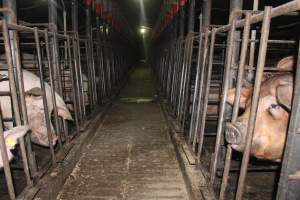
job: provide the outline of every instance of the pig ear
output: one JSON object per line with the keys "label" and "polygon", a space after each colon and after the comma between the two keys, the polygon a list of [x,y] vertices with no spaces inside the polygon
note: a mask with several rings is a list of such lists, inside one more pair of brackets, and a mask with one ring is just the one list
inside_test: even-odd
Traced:
{"label": "pig ear", "polygon": [[[241,90],[240,105],[238,105],[242,108],[245,108],[246,103],[249,98],[252,94],[252,88],[250,87],[243,87]],[[234,103],[235,95],[236,93],[236,89],[234,88],[230,89],[229,88],[227,99],[226,101],[231,105],[235,104]]]}
{"label": "pig ear", "polygon": [[286,57],[280,60],[277,65],[276,68],[280,71],[292,71],[294,66],[294,56],[289,56],[287,57]]}
{"label": "pig ear", "polygon": [[42,92],[41,88],[35,87],[25,92],[26,95],[33,96],[42,96]]}
{"label": "pig ear", "polygon": [[293,86],[291,84],[287,84],[285,85],[281,85],[277,87],[277,99],[279,103],[280,104],[282,105],[289,110],[291,110],[292,97],[293,93]]}
{"label": "pig ear", "polygon": [[56,102],[58,113],[59,117],[60,116],[64,119],[69,120],[73,120],[72,116],[70,112],[67,107],[67,106],[62,98],[56,93],[55,98],[56,96]]}

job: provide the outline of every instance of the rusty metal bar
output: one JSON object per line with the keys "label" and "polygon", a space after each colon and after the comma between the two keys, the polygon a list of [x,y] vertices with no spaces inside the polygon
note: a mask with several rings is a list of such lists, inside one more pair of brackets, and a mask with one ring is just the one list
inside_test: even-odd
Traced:
{"label": "rusty metal bar", "polygon": [[[273,8],[270,15],[271,18],[277,17],[288,13],[296,11],[300,9],[300,0],[295,0],[290,2],[289,2],[280,6]],[[262,21],[264,17],[264,13],[263,12],[255,15],[252,15],[250,21],[251,24],[257,23]],[[218,32],[225,32],[229,30],[230,30],[231,25],[229,24],[218,28],[217,31]],[[238,28],[242,27],[245,25],[245,21],[244,19],[242,20],[237,21],[235,25],[237,29]]]}
{"label": "rusty metal bar", "polygon": [[[73,87],[73,93],[72,91],[73,96],[74,108],[75,121],[76,129],[76,135],[78,135],[80,131],[79,118],[80,114],[79,112],[79,108],[78,101],[76,93],[76,89]],[[67,38],[67,47],[68,59],[69,59],[71,64],[70,69],[71,81],[73,86],[75,86],[76,84],[74,68],[75,68],[75,64],[73,64],[74,60],[72,59],[71,46],[70,42],[70,38]]]}
{"label": "rusty metal bar", "polygon": [[219,154],[221,141],[223,136],[222,136],[224,128],[225,116],[226,100],[228,92],[230,72],[230,66],[231,68],[233,50],[234,40],[234,34],[236,29],[235,24],[236,19],[234,17],[235,14],[233,12],[231,19],[231,27],[230,31],[228,35],[227,42],[225,64],[224,69],[223,82],[221,98],[219,107],[218,124],[216,136],[216,140],[214,152],[213,157],[212,166],[210,170],[211,181],[214,181],[217,167],[217,163],[219,158]]}
{"label": "rusty metal bar", "polygon": [[247,169],[249,161],[253,135],[255,124],[258,105],[259,96],[265,62],[267,49],[268,39],[270,27],[271,15],[271,7],[265,7],[264,14],[263,23],[261,31],[261,34],[258,60],[257,65],[252,99],[251,104],[250,117],[248,123],[245,148],[243,156],[241,168],[237,191],[235,200],[239,200],[242,199],[243,192],[244,188],[244,185],[247,173]]}
{"label": "rusty metal bar", "polygon": [[51,90],[51,95],[53,103],[54,122],[55,126],[55,130],[58,136],[58,139],[60,148],[62,148],[62,139],[59,126],[58,109],[57,111],[56,98],[55,86],[54,77],[54,73],[52,69],[53,65],[51,60],[49,40],[48,31],[47,29],[44,30],[45,46],[47,59],[48,65],[49,74]]}
{"label": "rusty metal bar", "polygon": [[6,180],[6,182],[9,194],[11,200],[15,200],[16,198],[13,182],[12,176],[10,168],[9,161],[7,153],[7,149],[4,136],[3,129],[2,117],[0,114],[0,151],[3,164],[4,171]]}
{"label": "rusty metal bar", "polygon": [[[199,163],[201,159],[202,147],[203,147],[204,135],[206,120],[207,111],[208,99],[210,89],[212,72],[213,62],[214,52],[214,48],[216,33],[216,28],[213,28],[211,32],[211,37],[210,44],[209,48],[210,48],[208,59],[209,59],[208,64],[208,66],[206,74],[206,81],[204,93],[203,104],[200,122],[200,126],[199,137],[198,146],[197,157]],[[203,68],[205,66],[204,64]]]}
{"label": "rusty metal bar", "polygon": [[199,137],[198,131],[201,125],[200,122],[200,116],[202,105],[202,99],[204,86],[205,72],[205,68],[207,60],[208,48],[209,33],[210,34],[209,28],[206,28],[204,37],[203,50],[203,54],[201,60],[201,67],[199,84],[198,101],[199,101],[197,111],[195,128],[193,141],[192,146],[192,147],[195,153],[196,151],[196,147]]}
{"label": "rusty metal bar", "polygon": [[[8,67],[8,73],[10,89],[10,94],[11,92],[13,106],[12,113],[14,113],[15,121],[16,119],[16,124],[17,126],[21,126],[22,124],[20,112],[18,99],[17,92],[17,88],[14,75],[14,69],[12,57],[12,53],[10,41],[9,36],[8,28],[5,19],[3,22],[3,27],[2,29],[3,33],[3,37],[5,45],[6,58]],[[23,163],[24,171],[26,176],[26,180],[28,185],[32,185],[31,177],[29,169],[24,138],[23,137],[19,139]],[[33,171],[36,169],[34,164],[35,163],[31,162]],[[20,77],[20,71],[18,72],[17,70],[17,78]],[[16,67],[20,69],[20,64],[19,61],[15,63],[19,65],[19,66]],[[15,53],[19,53],[17,49]],[[21,103],[24,103],[24,101],[21,100]],[[26,145],[30,147],[32,146],[30,145]],[[24,94],[23,92],[23,96],[24,98]]]}
{"label": "rusty metal bar", "polygon": [[[246,62],[248,45],[249,44],[250,24],[250,19],[251,15],[250,12],[246,12],[245,17],[246,22],[245,25],[243,32],[243,36],[240,57],[240,62],[239,64],[236,88],[236,94],[235,96],[231,122],[232,121],[233,124],[236,120],[238,116],[240,98],[241,92],[242,82],[244,71],[244,67]],[[223,173],[222,182],[219,199],[221,200],[225,199],[225,193],[227,186],[229,174],[230,166],[231,162],[232,150],[231,144],[227,144],[227,149],[225,161],[225,165]],[[211,174],[210,183],[213,184],[215,179],[215,175],[216,174]],[[214,173],[215,173],[216,169],[217,168],[210,170]],[[216,165],[214,162],[214,167],[216,167]]]}
{"label": "rusty metal bar", "polygon": [[36,27],[35,29],[34,27],[34,38],[36,43],[36,47],[38,60],[39,74],[40,78],[41,90],[43,102],[44,109],[45,115],[45,119],[47,131],[48,140],[52,159],[52,164],[54,165],[56,162],[56,158],[54,150],[53,141],[51,130],[51,123],[50,118],[48,113],[49,113],[45,88],[45,84],[44,79],[42,62],[40,44],[39,34]]}

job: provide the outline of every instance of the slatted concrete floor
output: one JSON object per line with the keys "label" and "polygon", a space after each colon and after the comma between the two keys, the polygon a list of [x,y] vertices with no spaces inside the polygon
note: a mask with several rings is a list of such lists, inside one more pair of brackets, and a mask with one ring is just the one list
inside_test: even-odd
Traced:
{"label": "slatted concrete floor", "polygon": [[176,157],[174,149],[167,132],[167,128],[159,106],[154,97],[155,93],[151,74],[149,69],[145,67],[138,67],[132,74],[128,84],[123,90],[118,101],[112,107],[105,119],[103,125],[100,125],[92,141],[83,152],[81,159],[68,179],[57,199],[64,200],[113,200],[117,199],[140,200],[181,200],[188,199],[186,187]]}

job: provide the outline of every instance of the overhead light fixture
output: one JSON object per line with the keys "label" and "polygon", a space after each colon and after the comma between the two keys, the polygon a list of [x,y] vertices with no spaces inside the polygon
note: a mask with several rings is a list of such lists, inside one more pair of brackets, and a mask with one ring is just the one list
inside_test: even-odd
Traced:
{"label": "overhead light fixture", "polygon": [[144,27],[141,27],[140,30],[140,34],[144,35],[147,31],[148,30]]}

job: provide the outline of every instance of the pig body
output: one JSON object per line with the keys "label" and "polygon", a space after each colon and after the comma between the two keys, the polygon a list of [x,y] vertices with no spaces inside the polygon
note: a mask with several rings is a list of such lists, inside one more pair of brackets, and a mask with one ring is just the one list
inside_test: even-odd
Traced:
{"label": "pig body", "polygon": [[[282,157],[286,138],[289,120],[289,113],[291,105],[293,89],[293,75],[289,73],[278,73],[262,81],[260,93],[254,131],[251,149],[251,155],[252,155],[260,159],[265,159],[275,161],[280,161]],[[233,148],[238,151],[243,152],[245,147],[247,128],[247,124],[250,116],[250,112],[252,92],[252,87],[244,87],[241,92],[240,103],[240,107],[244,109],[243,114],[232,124],[227,124],[226,137],[227,141],[232,144]],[[233,105],[235,94],[235,89],[230,89],[228,95],[227,102]]]}
{"label": "pig body", "polygon": [[[25,98],[29,123],[29,126],[32,131],[31,138],[34,143],[39,144],[45,146],[49,146],[47,135],[47,131],[46,126],[44,110],[42,97],[40,91],[41,86],[39,77],[32,73],[26,70],[23,70],[24,90],[26,94]],[[58,111],[58,115],[67,120],[72,120],[72,117],[63,100],[56,92],[56,103]],[[0,104],[3,118],[8,118],[12,117],[12,113],[11,102],[10,97],[2,96],[0,98]],[[48,114],[50,117],[53,110],[52,92],[49,85],[45,82],[45,88],[48,107],[49,112]],[[0,91],[9,91],[9,84],[8,80],[0,81]],[[57,137],[53,130],[52,123],[51,125],[53,140],[52,142],[55,146],[57,139]],[[12,123],[6,123],[4,124],[7,129],[12,128]],[[5,71],[0,74],[7,75]]]}

